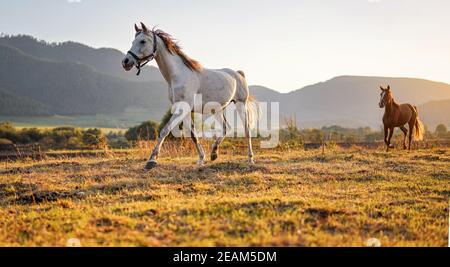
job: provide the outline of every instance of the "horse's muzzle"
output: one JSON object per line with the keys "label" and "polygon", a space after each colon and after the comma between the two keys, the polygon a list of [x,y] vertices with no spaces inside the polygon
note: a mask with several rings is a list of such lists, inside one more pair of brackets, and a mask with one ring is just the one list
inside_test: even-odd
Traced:
{"label": "horse's muzzle", "polygon": [[122,67],[127,71],[131,70],[132,69],[134,65],[134,61],[129,59],[130,58],[126,57],[122,60]]}

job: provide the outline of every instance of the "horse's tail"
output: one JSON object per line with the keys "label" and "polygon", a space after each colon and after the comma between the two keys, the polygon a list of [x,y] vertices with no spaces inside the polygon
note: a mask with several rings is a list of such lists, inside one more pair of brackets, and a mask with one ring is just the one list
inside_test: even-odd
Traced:
{"label": "horse's tail", "polygon": [[420,141],[423,140],[424,126],[420,119],[419,118],[419,114],[418,110],[416,106],[413,106],[414,110],[416,114],[416,118],[414,126],[414,132],[413,136],[414,140]]}
{"label": "horse's tail", "polygon": [[[259,104],[255,97],[253,96],[248,92],[248,97],[246,105],[249,123],[249,127],[252,128],[256,126],[255,124],[259,118],[261,112]],[[247,84],[245,80],[246,78],[245,73],[241,70],[235,71],[244,78],[244,87],[247,87]]]}
{"label": "horse's tail", "polygon": [[250,128],[254,128],[256,126],[256,122],[257,122],[260,116],[260,107],[258,102],[254,96],[250,95],[249,95],[246,106],[248,117],[249,122],[249,126]]}
{"label": "horse's tail", "polygon": [[247,78],[245,76],[245,74],[242,70],[238,70],[237,73],[239,73],[243,78]]}

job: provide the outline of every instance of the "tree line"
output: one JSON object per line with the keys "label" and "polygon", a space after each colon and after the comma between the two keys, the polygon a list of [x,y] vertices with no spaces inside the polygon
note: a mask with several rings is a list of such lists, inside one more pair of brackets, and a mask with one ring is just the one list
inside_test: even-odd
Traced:
{"label": "tree line", "polygon": [[51,129],[25,128],[21,129],[17,129],[9,122],[2,122],[0,125],[0,144],[38,144],[51,149],[69,149],[92,148],[102,148],[106,146],[107,142],[107,138],[100,129],[95,128],[86,130],[73,127],[58,127]]}
{"label": "tree line", "polygon": [[[15,127],[9,122],[0,122],[0,144],[38,144],[50,149],[99,149],[107,147],[116,148],[132,148],[137,142],[144,141],[156,140],[162,128],[170,118],[170,112],[167,112],[160,123],[153,121],[146,121],[125,131],[104,133],[101,129],[95,128],[87,129],[83,129],[67,126],[49,129],[27,128],[20,129]],[[308,143],[319,143],[325,141],[352,143],[382,141],[384,137],[381,129],[377,131],[368,127],[354,128],[347,128],[339,126],[335,126],[323,127],[319,129],[299,129],[295,123],[287,122],[285,127],[280,130],[280,142],[301,144]],[[425,139],[433,139],[450,140],[450,133],[445,125],[439,124],[433,132],[426,130]],[[402,138],[402,133],[398,131],[396,134],[397,138]]]}

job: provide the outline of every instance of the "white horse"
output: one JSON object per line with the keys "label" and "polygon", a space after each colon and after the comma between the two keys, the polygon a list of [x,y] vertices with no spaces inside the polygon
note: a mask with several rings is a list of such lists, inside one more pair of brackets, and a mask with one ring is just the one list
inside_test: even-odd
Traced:
{"label": "white horse", "polygon": [[[167,33],[160,30],[150,30],[141,22],[141,29],[134,25],[136,33],[131,47],[122,62],[123,68],[128,71],[134,67],[138,68],[138,76],[142,67],[154,58],[162,75],[169,85],[169,99],[173,106],[173,109],[177,109],[177,105],[188,104],[193,112],[195,95],[202,94],[202,103],[214,102],[219,103],[223,110],[231,102],[243,104],[236,105],[236,109],[244,125],[245,137],[248,144],[248,163],[254,164],[250,131],[249,127],[254,113],[254,105],[249,105],[250,98],[248,86],[243,72],[229,69],[205,69],[197,61],[190,58],[182,52],[180,48]],[[187,114],[174,113],[162,130],[150,158],[145,165],[145,169],[151,169],[156,167],[158,154],[164,140],[173,128],[181,123]],[[199,156],[198,164],[203,166],[205,154],[202,147],[197,138],[198,134],[192,124],[191,135]],[[218,156],[218,147],[223,140],[225,135],[215,139],[212,147],[211,160],[214,161]]]}

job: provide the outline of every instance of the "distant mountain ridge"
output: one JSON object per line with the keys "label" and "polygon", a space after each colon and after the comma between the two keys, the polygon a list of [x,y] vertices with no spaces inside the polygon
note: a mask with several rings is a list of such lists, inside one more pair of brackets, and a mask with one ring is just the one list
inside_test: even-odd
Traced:
{"label": "distant mountain ridge", "polygon": [[450,126],[450,99],[445,100],[432,101],[420,106],[419,107],[419,115],[429,128],[430,130],[434,130],[438,124],[442,124]]}
{"label": "distant mountain ridge", "polygon": [[[125,72],[120,64],[124,54],[115,49],[104,48],[96,49],[74,42],[52,44],[27,36],[0,36],[0,111],[0,115],[16,116],[73,115],[119,114],[127,110],[140,110],[140,118],[159,120],[169,107],[167,84],[162,78],[157,68],[147,67],[140,76],[136,77],[134,72]],[[450,101],[442,101],[450,98],[450,84],[412,78],[347,76],[340,76],[287,93],[283,93],[261,86],[250,86],[250,92],[260,101],[267,102],[280,101],[280,115],[281,123],[288,118],[296,118],[298,126],[303,128],[336,125],[350,127],[369,126],[375,128],[380,128],[383,110],[378,107],[380,85],[390,84],[396,101],[400,103],[408,102],[419,107],[419,111],[425,123],[431,127],[439,123],[450,125],[449,117]]]}
{"label": "distant mountain ridge", "polygon": [[295,115],[299,127],[320,127],[334,124],[348,127],[369,126],[377,129],[381,123],[381,118],[384,111],[378,107],[380,93],[379,86],[390,84],[396,101],[400,103],[407,102],[419,106],[431,101],[450,99],[450,85],[443,83],[413,78],[375,77],[353,76],[340,76],[329,80],[286,93],[280,93],[270,89],[259,86],[251,86],[251,92],[261,101],[279,101],[281,118],[286,117],[291,118]]}
{"label": "distant mountain ridge", "polygon": [[9,91],[0,88],[0,114],[5,115],[9,115],[16,116],[33,114],[37,116],[41,116],[50,115],[49,107],[35,100],[22,96],[18,96]]}
{"label": "distant mountain ridge", "polygon": [[98,71],[109,75],[134,81],[158,81],[162,82],[163,78],[158,69],[152,66],[147,66],[143,68],[146,75],[136,76],[134,72],[125,72],[121,66],[121,62],[124,57],[123,53],[116,49],[108,48],[100,48],[96,49],[82,44],[70,41],[59,43],[49,43],[27,35],[18,35],[16,36],[6,36],[0,37],[0,45],[5,45],[14,47],[27,54],[39,58],[59,62],[68,62],[79,63],[91,66]]}
{"label": "distant mountain ridge", "polygon": [[[158,115],[169,106],[167,95],[166,84],[162,82],[134,82],[98,72],[91,66],[70,62],[58,62],[34,57],[26,54],[16,48],[0,45],[0,87],[11,95],[31,99],[40,105],[49,107],[50,114],[71,115],[87,115],[101,113],[121,113],[125,108],[134,106],[152,109]],[[20,114],[16,115],[36,115],[34,114]]]}

